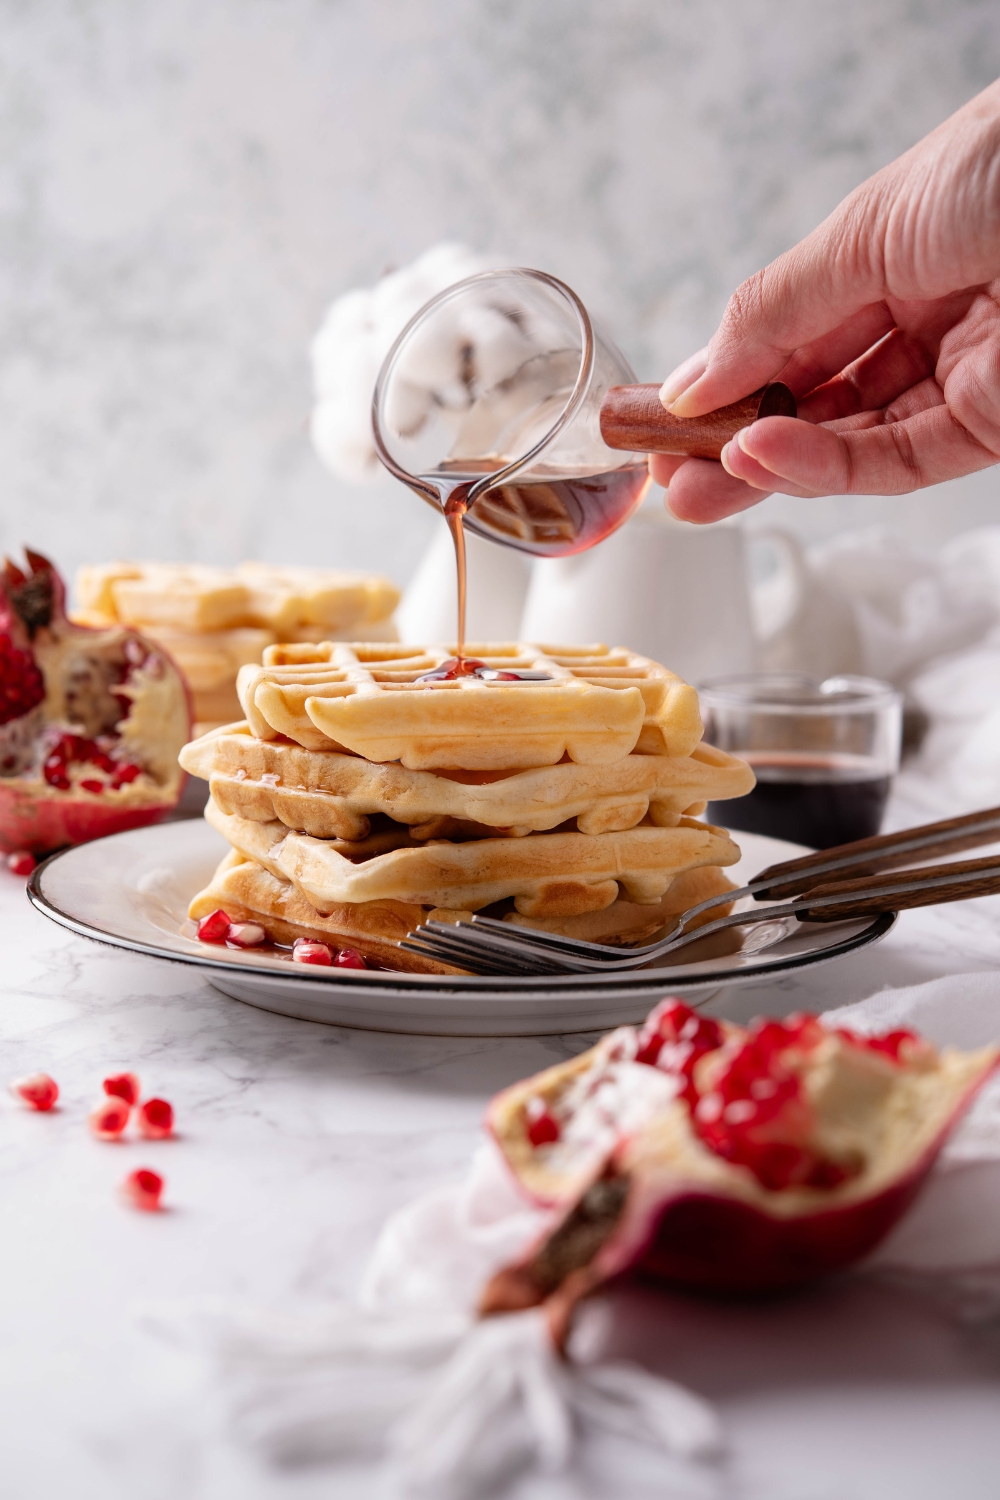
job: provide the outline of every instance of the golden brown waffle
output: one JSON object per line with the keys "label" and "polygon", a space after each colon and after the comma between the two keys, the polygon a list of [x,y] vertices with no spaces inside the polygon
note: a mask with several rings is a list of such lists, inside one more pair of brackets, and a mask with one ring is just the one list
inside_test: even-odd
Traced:
{"label": "golden brown waffle", "polygon": [[271,630],[279,639],[295,639],[299,631],[308,639],[346,633],[367,635],[366,627],[387,620],[397,605],[400,591],[384,577],[305,567],[278,567],[248,561],[230,569],[198,564],[148,563],[113,563],[82,568],[76,577],[82,613],[144,626],[165,627],[188,632],[255,627]]}
{"label": "golden brown waffle", "polygon": [[375,762],[399,761],[405,768],[505,769],[556,765],[564,756],[579,764],[606,765],[634,751],[680,757],[692,753],[702,736],[696,691],[659,664],[620,648],[539,646],[525,643],[469,645],[466,652],[497,671],[546,673],[542,681],[491,681],[473,676],[429,683],[417,680],[440,667],[449,654],[445,647],[326,644],[269,647],[262,668],[244,667],[238,677],[238,692],[251,731],[263,741],[282,735],[311,750],[347,750]]}
{"label": "golden brown waffle", "polygon": [[414,844],[404,827],[388,836],[397,847],[386,847],[385,834],[369,835],[369,841],[320,840],[289,831],[281,822],[263,823],[226,814],[210,799],[204,816],[234,847],[278,877],[291,881],[321,912],[342,904],[389,899],[439,907],[476,910],[511,897],[523,916],[560,917],[605,909],[622,895],[639,904],[659,903],[677,873],[703,865],[726,866],[739,860],[739,850],[723,830],[687,819],[671,829],[644,826],[621,832],[592,835],[570,832],[531,835],[522,839],[483,839],[462,843],[435,840]]}
{"label": "golden brown waffle", "polygon": [[[513,925],[564,935],[586,941],[627,945],[651,940],[668,921],[706,900],[736,888],[721,869],[709,865],[684,871],[674,877],[664,896],[656,906],[642,905],[621,898],[602,911],[560,918],[525,917],[516,912],[510,913],[503,919]],[[690,925],[691,929],[730,913],[732,904],[722,904],[694,919]],[[690,961],[690,953],[679,954],[680,961]],[[734,947],[739,948],[738,933]]]}
{"label": "golden brown waffle", "polygon": [[454,819],[514,836],[553,829],[575,818],[578,831],[594,834],[634,827],[649,814],[656,826],[675,826],[680,816],[706,801],[742,796],[754,787],[753,774],[746,763],[702,743],[687,757],[627,755],[609,765],[581,765],[571,762],[505,774],[469,772],[468,779],[374,762],[334,751],[309,751],[295,744],[257,740],[246,725],[234,724],[207,738],[191,742],[181,754],[181,765],[191,774],[210,781],[214,799],[225,812],[262,821],[277,819],[290,828],[320,838],[362,838],[368,831],[370,818],[381,813],[421,831],[420,837],[455,837]]}
{"label": "golden brown waffle", "polygon": [[[389,968],[408,972],[459,973],[463,970],[398,948],[397,944],[424,920],[467,921],[472,912],[390,901],[341,905],[324,917],[292,886],[233,849],[220,863],[208,887],[193,898],[188,912],[193,921],[221,907],[233,921],[255,920],[261,923],[273,941],[290,945],[298,937],[314,938],[337,947],[350,946]],[[680,873],[658,906],[641,907],[621,899],[602,912],[560,919],[528,919],[513,914],[506,920],[594,941],[628,944],[648,939],[668,921],[692,905],[733,887],[720,870],[709,867]],[[701,920],[728,913],[729,907],[722,906]]]}
{"label": "golden brown waffle", "polygon": [[188,914],[194,921],[221,907],[233,921],[259,921],[273,942],[290,946],[299,936],[319,940],[338,948],[349,947],[393,969],[409,972],[445,974],[464,972],[441,962],[399,949],[397,944],[427,916],[427,908],[393,901],[338,905],[322,916],[290,883],[275,876],[233,850],[221,862],[207,887],[192,899]]}

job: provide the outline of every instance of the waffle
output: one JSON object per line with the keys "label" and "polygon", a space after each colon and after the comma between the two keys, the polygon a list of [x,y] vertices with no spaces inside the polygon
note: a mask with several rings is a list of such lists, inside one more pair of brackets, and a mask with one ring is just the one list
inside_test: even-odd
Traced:
{"label": "waffle", "polygon": [[225,813],[210,799],[204,816],[238,850],[277,877],[289,880],[321,913],[344,903],[390,900],[473,911],[511,897],[521,915],[547,917],[573,916],[607,908],[622,894],[635,904],[658,904],[676,874],[701,865],[726,866],[739,860],[739,850],[724,831],[686,818],[674,828],[641,827],[597,836],[566,832],[532,835],[523,839],[480,839],[465,843],[439,841],[415,842],[401,824],[388,833],[370,834],[367,840],[321,840],[291,832],[280,822],[263,823]]}
{"label": "waffle", "polygon": [[[591,942],[630,944],[649,941],[673,918],[706,900],[736,888],[720,868],[703,866],[676,874],[657,906],[643,905],[620,898],[602,911],[560,918],[525,917],[515,911],[503,918],[512,925],[550,932]],[[722,904],[694,919],[690,925],[692,929],[730,913],[732,904]]]}
{"label": "waffle", "polygon": [[575,819],[579,832],[595,834],[633,827],[649,815],[656,826],[670,826],[704,802],[740,796],[753,789],[753,774],[745,763],[702,743],[687,757],[627,755],[609,765],[589,766],[570,762],[505,774],[468,772],[469,779],[404,768],[398,764],[374,764],[349,754],[306,750],[295,744],[257,740],[245,724],[230,724],[223,730],[186,746],[180,760],[186,772],[210,781],[213,796],[223,811],[260,821],[277,819],[291,828],[319,838],[361,839],[369,830],[371,816],[383,814],[422,831],[417,837],[454,837],[457,823],[480,825],[487,836],[501,832],[514,836],[553,829]]}
{"label": "waffle", "polygon": [[[472,912],[391,901],[341,905],[324,917],[292,886],[233,849],[220,863],[208,887],[193,898],[188,912],[193,921],[221,907],[233,921],[259,920],[273,941],[290,945],[297,937],[315,938],[337,947],[352,946],[369,958],[396,970],[445,974],[465,972],[459,968],[397,948],[398,943],[426,919],[456,922],[470,919]],[[657,907],[640,907],[621,898],[602,912],[560,919],[527,919],[511,913],[508,921],[595,941],[631,943],[650,939],[666,922],[700,901],[733,887],[720,870],[710,867],[679,873]],[[700,919],[700,923],[727,913],[730,908],[723,905]]]}
{"label": "waffle", "polygon": [[256,627],[272,631],[274,637],[293,641],[300,632],[307,641],[336,634],[365,632],[363,628],[387,620],[397,605],[400,592],[384,577],[314,568],[276,567],[250,561],[228,569],[199,564],[147,563],[114,563],[81,568],[76,578],[82,616],[190,632]]}
{"label": "waffle", "polygon": [[464,972],[446,964],[402,950],[396,945],[428,915],[426,907],[392,901],[339,905],[323,916],[288,882],[278,878],[233,849],[221,862],[207,887],[193,898],[188,913],[194,921],[222,907],[233,921],[258,920],[274,942],[289,945],[299,936],[314,939],[339,947],[357,948],[366,957],[401,971],[444,974]]}
{"label": "waffle", "polygon": [[282,735],[310,750],[347,750],[375,762],[399,761],[406,769],[507,769],[555,765],[565,757],[581,765],[607,765],[634,751],[676,757],[690,755],[702,738],[696,691],[659,664],[627,651],[602,646],[549,648],[530,644],[470,645],[467,652],[495,670],[546,673],[544,681],[490,681],[474,676],[428,683],[417,680],[440,666],[450,653],[443,647],[324,644],[269,647],[262,668],[242,667],[237,690],[252,733],[264,741]]}

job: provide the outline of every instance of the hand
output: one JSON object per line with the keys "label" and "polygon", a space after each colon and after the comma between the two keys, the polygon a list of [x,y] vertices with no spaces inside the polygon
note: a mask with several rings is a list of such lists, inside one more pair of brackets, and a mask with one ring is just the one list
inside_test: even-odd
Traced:
{"label": "hand", "polygon": [[772,417],[744,428],[723,452],[722,463],[657,455],[649,461],[654,480],[668,486],[667,505],[681,519],[705,523],[746,509],[775,491],[806,498],[827,494],[899,494],[969,473],[1000,461],[1000,81],[971,101],[913,148],[856,189],[811,235],[745,282],[732,296],[714,339],[668,378],[660,394],[665,406],[680,417],[698,416],[736,400],[772,380],[785,381],[798,398],[799,419]]}

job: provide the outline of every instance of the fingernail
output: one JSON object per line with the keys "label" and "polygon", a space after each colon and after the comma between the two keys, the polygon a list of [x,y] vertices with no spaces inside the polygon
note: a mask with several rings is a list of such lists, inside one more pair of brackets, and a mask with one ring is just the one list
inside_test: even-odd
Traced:
{"label": "fingernail", "polygon": [[660,389],[659,396],[663,406],[670,410],[679,397],[704,374],[707,367],[707,349],[702,349],[680,364],[666,379]]}
{"label": "fingernail", "polygon": [[741,451],[751,457],[743,440],[745,436],[749,431],[749,426],[738,430],[732,439],[726,443],[720,455],[720,460],[724,469],[734,477],[740,478],[730,466],[730,459],[735,456],[737,451]]}

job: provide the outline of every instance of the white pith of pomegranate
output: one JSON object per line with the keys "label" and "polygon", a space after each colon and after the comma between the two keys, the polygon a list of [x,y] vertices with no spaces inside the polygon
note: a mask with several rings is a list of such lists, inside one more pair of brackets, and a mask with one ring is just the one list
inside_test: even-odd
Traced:
{"label": "white pith of pomegranate", "polygon": [[157,820],[178,803],[185,779],[176,759],[191,730],[187,690],[178,671],[160,649],[131,628],[90,629],[67,620],[63,581],[45,558],[28,550],[26,571],[7,560],[0,575],[0,848],[38,853]]}

